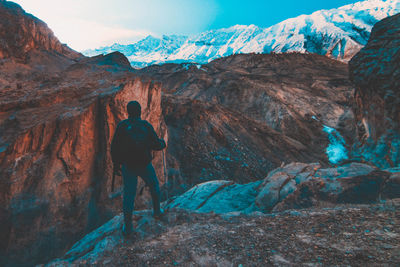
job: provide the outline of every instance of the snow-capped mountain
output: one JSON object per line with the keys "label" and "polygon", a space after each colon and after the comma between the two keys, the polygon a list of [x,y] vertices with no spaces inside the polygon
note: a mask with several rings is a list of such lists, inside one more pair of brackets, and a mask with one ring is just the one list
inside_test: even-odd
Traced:
{"label": "snow-capped mountain", "polygon": [[372,27],[377,21],[400,12],[400,0],[368,0],[333,9],[316,11],[310,15],[303,15],[289,19],[267,28],[261,28],[254,25],[238,25],[228,28],[207,31],[191,37],[171,35],[158,38],[150,36],[136,43],[128,45],[115,44],[109,47],[103,47],[98,49],[83,51],[84,55],[91,56],[118,51],[124,53],[134,67],[142,67],[153,64],[171,62],[188,62],[207,63],[217,58],[239,53],[268,53],[273,52],[278,53],[289,52],[316,53],[347,62],[367,43]]}

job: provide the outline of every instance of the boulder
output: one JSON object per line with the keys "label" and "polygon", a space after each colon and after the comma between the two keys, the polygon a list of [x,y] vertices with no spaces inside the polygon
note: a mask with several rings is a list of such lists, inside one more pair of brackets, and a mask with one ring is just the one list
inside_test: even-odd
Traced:
{"label": "boulder", "polygon": [[173,199],[165,208],[172,209],[177,208],[200,212],[208,212],[223,213],[236,212],[247,213],[256,211],[267,212],[273,212],[294,209],[306,208],[314,206],[334,205],[342,203],[372,203],[378,201],[381,195],[385,198],[397,197],[398,176],[396,172],[391,176],[390,172],[381,170],[367,164],[357,163],[350,163],[334,168],[322,168],[320,164],[291,163],[271,171],[265,179],[246,184],[237,184],[231,181],[211,181],[197,185],[182,195]]}
{"label": "boulder", "polygon": [[326,202],[334,204],[343,203],[372,203],[378,201],[382,190],[385,190],[390,174],[389,172],[380,170],[370,165],[358,163],[351,163],[335,168],[318,169],[310,179],[297,185],[296,190],[280,202],[274,209],[274,211],[284,210],[294,208],[307,208],[311,206],[321,205]]}
{"label": "boulder", "polygon": [[299,163],[295,162],[276,169],[270,172],[264,180],[262,185],[260,186],[260,190],[256,198],[256,206],[265,212],[270,211],[274,208],[274,206],[283,200],[295,191],[298,184],[308,180],[321,166],[320,164],[316,163],[309,164],[303,163]]}
{"label": "boulder", "polygon": [[391,174],[384,187],[381,193],[381,198],[383,199],[387,199],[400,198],[400,172],[397,168],[396,171],[392,173]]}
{"label": "boulder", "polygon": [[249,183],[243,185],[235,183],[231,181],[210,181],[197,185],[182,195],[177,197],[165,206],[166,209],[172,209],[177,208],[200,212],[214,212],[218,214],[241,211],[239,212],[251,212],[253,207],[255,197],[257,192],[256,188],[260,185],[261,181]]}

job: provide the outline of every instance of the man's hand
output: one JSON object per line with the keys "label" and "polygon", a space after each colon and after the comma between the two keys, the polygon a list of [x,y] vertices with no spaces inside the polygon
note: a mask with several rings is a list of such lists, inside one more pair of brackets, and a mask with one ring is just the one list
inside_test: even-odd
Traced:
{"label": "man's hand", "polygon": [[114,166],[113,170],[114,174],[118,176],[122,176],[121,165],[119,164],[114,164]]}

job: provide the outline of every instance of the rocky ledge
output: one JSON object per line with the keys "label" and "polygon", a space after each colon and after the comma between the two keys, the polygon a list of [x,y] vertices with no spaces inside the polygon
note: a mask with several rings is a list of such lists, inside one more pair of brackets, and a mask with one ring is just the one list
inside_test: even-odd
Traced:
{"label": "rocky ledge", "polygon": [[117,266],[130,264],[164,266],[188,264],[230,266],[243,263],[258,265],[268,264],[289,265],[294,263],[335,265],[339,264],[393,264],[400,259],[399,249],[400,233],[396,227],[399,223],[400,191],[400,171],[396,169],[382,171],[365,164],[350,164],[337,168],[323,169],[317,164],[293,163],[274,170],[263,180],[242,185],[229,181],[213,181],[197,185],[187,192],[163,205],[167,213],[161,221],[153,220],[150,211],[137,211],[134,215],[135,234],[129,238],[124,238],[121,233],[122,219],[120,214],[78,242],[61,258],[51,262],[46,266],[66,266],[70,264],[89,264]]}

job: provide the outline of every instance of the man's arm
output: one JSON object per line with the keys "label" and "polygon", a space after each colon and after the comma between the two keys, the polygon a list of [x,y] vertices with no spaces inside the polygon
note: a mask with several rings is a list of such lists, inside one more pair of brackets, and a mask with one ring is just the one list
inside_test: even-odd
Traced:
{"label": "man's arm", "polygon": [[111,144],[111,152],[112,160],[115,168],[116,166],[117,170],[122,163],[122,157],[121,159],[122,150],[121,152],[122,127],[121,123],[119,123],[116,128]]}
{"label": "man's arm", "polygon": [[150,147],[153,150],[161,150],[165,148],[166,146],[166,144],[164,140],[159,138],[153,127],[150,123],[146,121],[145,123],[149,131]]}

